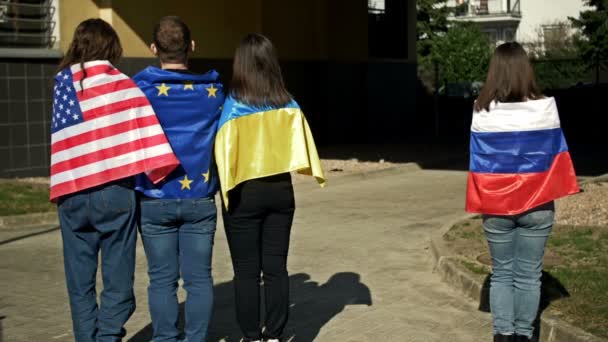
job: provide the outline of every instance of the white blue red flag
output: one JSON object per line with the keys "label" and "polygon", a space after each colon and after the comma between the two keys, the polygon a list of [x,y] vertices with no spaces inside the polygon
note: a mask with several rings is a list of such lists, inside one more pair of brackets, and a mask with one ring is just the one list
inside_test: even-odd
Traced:
{"label": "white blue red flag", "polygon": [[179,164],[149,102],[144,94],[129,77],[123,74],[107,61],[91,61],[84,64],[84,71],[78,63],[63,70],[56,75],[55,81],[52,124],[50,182],[50,199],[54,201],[61,196],[145,172],[154,183],[159,182]]}
{"label": "white blue red flag", "polygon": [[472,122],[470,148],[470,170],[468,178],[466,208],[468,212],[498,215],[516,215],[564,196],[579,192],[576,176],[566,142],[561,128],[555,98],[549,97],[532,101],[513,103],[493,103],[489,111],[474,112]]}

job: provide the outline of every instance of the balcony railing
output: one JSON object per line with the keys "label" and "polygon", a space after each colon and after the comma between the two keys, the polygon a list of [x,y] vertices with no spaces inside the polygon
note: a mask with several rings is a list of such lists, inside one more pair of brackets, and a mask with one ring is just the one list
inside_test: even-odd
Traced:
{"label": "balcony railing", "polygon": [[0,0],[0,47],[14,47],[45,48],[52,47],[56,39],[52,34],[56,24],[53,19],[55,8],[52,4],[52,0],[29,0],[25,1],[5,0]]}
{"label": "balcony railing", "polygon": [[491,16],[503,16],[505,15],[517,17],[521,17],[520,4],[520,0],[467,0],[456,6],[455,11],[455,17],[468,17]]}

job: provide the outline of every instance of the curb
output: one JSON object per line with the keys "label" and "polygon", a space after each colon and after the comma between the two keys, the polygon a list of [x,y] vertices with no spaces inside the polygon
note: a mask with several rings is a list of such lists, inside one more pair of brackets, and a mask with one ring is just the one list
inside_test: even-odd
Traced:
{"label": "curb", "polygon": [[604,182],[608,181],[608,173],[598,176],[592,177],[590,177],[581,181],[578,185],[582,185],[590,183],[595,183]]}
{"label": "curb", "polygon": [[26,214],[22,215],[6,216],[0,216],[0,229],[16,229],[21,228],[24,226],[51,225],[59,225],[58,218],[56,210],[51,212],[43,213]]}
{"label": "curb", "polygon": [[[457,255],[453,255],[445,245],[443,239],[443,235],[457,223],[464,220],[477,216],[476,214],[467,214],[460,218],[447,223],[431,235],[431,249],[435,262],[435,269],[444,281],[464,294],[475,301],[479,302],[482,291],[488,289],[482,289],[482,283],[471,275],[470,273],[460,268],[455,261]],[[541,334],[539,340],[541,342],[606,342],[608,340],[595,336],[554,316],[546,312],[541,316]]]}

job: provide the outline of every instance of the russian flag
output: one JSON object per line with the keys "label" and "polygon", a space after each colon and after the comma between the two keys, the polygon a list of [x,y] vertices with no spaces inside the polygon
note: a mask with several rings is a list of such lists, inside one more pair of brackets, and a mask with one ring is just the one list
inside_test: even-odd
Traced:
{"label": "russian flag", "polygon": [[558,198],[579,192],[575,171],[561,127],[555,99],[550,97],[544,99],[513,103],[494,103],[488,111],[474,112],[472,121],[470,147],[470,168],[467,187],[466,212],[498,215],[516,215]]}

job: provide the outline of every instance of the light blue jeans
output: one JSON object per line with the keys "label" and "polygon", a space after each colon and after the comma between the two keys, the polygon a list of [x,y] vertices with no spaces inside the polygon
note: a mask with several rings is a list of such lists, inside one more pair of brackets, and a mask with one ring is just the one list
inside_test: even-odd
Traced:
{"label": "light blue jeans", "polygon": [[511,216],[500,216],[484,215],[483,224],[492,259],[492,270],[490,292],[490,305],[492,314],[494,334],[510,335],[515,334],[529,337],[533,336],[533,324],[537,315],[539,305],[544,249],[552,228],[554,220],[554,204],[551,202],[519,215]]}
{"label": "light blue jeans", "polygon": [[207,331],[212,312],[213,300],[213,281],[211,273],[212,250],[216,228],[216,206],[212,197],[198,199],[157,199],[141,200],[141,229],[142,239],[148,263],[148,274],[151,282],[148,288],[149,306],[152,321],[154,342],[178,342],[179,331],[178,326],[179,306],[177,297],[178,281],[181,275],[187,295],[185,306],[185,341],[192,342],[206,341]]}

